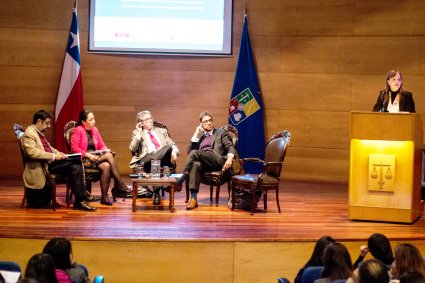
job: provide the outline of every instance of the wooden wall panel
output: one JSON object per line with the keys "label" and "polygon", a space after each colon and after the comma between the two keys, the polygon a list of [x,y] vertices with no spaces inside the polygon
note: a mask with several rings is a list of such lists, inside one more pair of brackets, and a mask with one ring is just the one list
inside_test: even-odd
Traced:
{"label": "wooden wall panel", "polygon": [[[262,84],[262,89],[264,105],[268,109],[287,109],[292,110],[297,109],[301,110],[324,111],[350,111],[351,85],[351,76],[345,75],[303,74],[266,73],[260,76]],[[317,88],[318,85],[323,85],[323,88]]]}
{"label": "wooden wall panel", "polygon": [[[121,172],[127,172],[130,155],[128,145],[137,112],[147,109],[152,111],[153,116],[166,124],[182,152],[177,164],[182,168],[184,164],[186,145],[198,123],[198,116],[201,111],[208,110],[213,113],[216,126],[227,124],[228,102],[232,89],[239,49],[244,9],[247,11],[250,37],[265,109],[265,127],[266,139],[284,128],[292,132],[291,148],[288,152],[284,178],[342,182],[347,181],[350,111],[367,111],[371,109],[379,92],[383,87],[387,71],[396,67],[403,72],[405,89],[413,92],[418,113],[425,116],[425,84],[425,19],[422,15],[425,5],[422,0],[392,1],[384,3],[361,0],[326,0],[317,2],[305,0],[234,1],[233,44],[234,55],[220,58],[210,57],[150,56],[96,54],[87,52],[88,0],[80,0],[78,8],[80,32],[82,72],[85,106],[95,112],[98,126],[105,141],[116,151]],[[28,0],[13,2],[0,0],[0,117],[2,121],[0,140],[0,148],[8,150],[15,141],[10,129],[14,121],[27,125],[31,123],[33,113],[42,108],[53,113],[71,19],[72,1],[54,1],[42,0],[35,6]],[[0,174],[21,175],[20,160],[12,160],[9,166],[0,165]],[[47,135],[53,141],[53,129]],[[0,157],[0,161],[6,161],[5,157]]]}
{"label": "wooden wall panel", "polygon": [[[55,29],[64,30],[69,29],[72,14],[65,11],[72,11],[73,1],[62,0],[52,1],[40,1],[35,4],[32,0],[8,1],[2,0],[0,3],[0,9],[1,13],[0,22],[0,27],[12,27],[18,29]],[[87,5],[87,1],[78,1],[83,6]],[[84,10],[79,8],[79,11]]]}
{"label": "wooden wall panel", "polygon": [[355,26],[354,33],[357,35],[374,35],[378,36],[387,35],[419,35],[423,36],[425,32],[425,19],[422,12],[425,10],[425,2],[421,1],[389,1],[383,6],[381,2],[363,0],[361,1],[355,1],[355,9],[354,16]]}
{"label": "wooden wall panel", "polygon": [[65,50],[68,38],[68,32],[55,30],[45,30],[2,28],[0,31],[0,64],[16,66],[42,66],[59,67],[59,72],[60,72],[65,55],[64,50]]}
{"label": "wooden wall panel", "polygon": [[[57,92],[59,86],[60,74],[60,68],[44,67],[36,67],[6,66],[0,69],[0,88],[1,96],[0,101],[4,104],[22,104],[24,105],[29,103],[40,104],[49,104],[53,105],[56,101],[56,95],[51,95]],[[53,106],[49,108],[53,110]]]}

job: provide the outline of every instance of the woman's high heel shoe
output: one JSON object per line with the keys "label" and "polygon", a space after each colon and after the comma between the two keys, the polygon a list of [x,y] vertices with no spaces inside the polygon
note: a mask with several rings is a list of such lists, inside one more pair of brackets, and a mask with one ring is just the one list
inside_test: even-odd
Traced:
{"label": "woman's high heel shoe", "polygon": [[115,202],[117,198],[122,198],[124,200],[126,198],[132,198],[132,189],[129,193],[129,191],[124,191],[120,189],[114,188],[112,188],[111,193],[112,193],[113,201]]}
{"label": "woman's high heel shoe", "polygon": [[132,188],[128,186],[124,187],[125,188],[121,187],[118,187],[118,190],[125,193],[132,193]]}
{"label": "woman's high heel shoe", "polygon": [[104,205],[111,206],[112,206],[112,203],[107,196],[101,196],[101,200],[100,203]]}

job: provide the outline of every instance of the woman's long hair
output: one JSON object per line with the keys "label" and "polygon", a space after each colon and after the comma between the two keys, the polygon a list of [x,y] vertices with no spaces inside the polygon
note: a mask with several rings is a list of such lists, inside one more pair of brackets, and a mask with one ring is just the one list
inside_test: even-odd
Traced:
{"label": "woman's long hair", "polygon": [[368,247],[370,252],[373,257],[379,260],[386,265],[391,265],[394,260],[393,252],[391,247],[390,242],[386,236],[382,234],[378,233],[374,233],[369,237],[368,242]]}
{"label": "woman's long hair", "polygon": [[55,263],[56,268],[63,270],[69,269],[71,266],[71,260],[72,250],[71,243],[68,239],[59,237],[57,238],[52,238],[45,246],[42,253],[48,254],[52,257]]}
{"label": "woman's long hair", "polygon": [[[390,86],[387,81],[394,77],[398,74],[399,74],[401,79],[402,79],[402,75],[399,70],[390,70],[387,74],[386,83],[385,81],[386,89],[386,93],[389,94],[390,92]],[[402,83],[399,88],[398,93],[402,93],[403,91],[402,87],[403,85]]]}
{"label": "woman's long hair", "polygon": [[393,273],[394,279],[400,279],[400,276],[407,272],[419,272],[425,275],[425,264],[421,253],[418,248],[413,245],[406,243],[397,246],[395,250],[395,272]]}
{"label": "woman's long hair", "polygon": [[58,281],[56,277],[54,260],[50,255],[41,253],[35,255],[31,257],[27,265],[25,272],[25,278],[29,278],[36,279],[38,283],[57,283]]}
{"label": "woman's long hair", "polygon": [[332,237],[328,236],[322,236],[316,243],[312,254],[310,258],[307,262],[304,267],[315,266],[322,266],[323,264],[323,259],[324,251],[328,245],[336,242]]}
{"label": "woman's long hair", "polygon": [[325,249],[323,263],[324,263],[324,267],[323,271],[321,275],[322,278],[327,278],[331,281],[342,279],[346,279],[350,277],[352,273],[353,269],[352,261],[349,253],[346,247],[342,243],[338,243],[331,244]]}

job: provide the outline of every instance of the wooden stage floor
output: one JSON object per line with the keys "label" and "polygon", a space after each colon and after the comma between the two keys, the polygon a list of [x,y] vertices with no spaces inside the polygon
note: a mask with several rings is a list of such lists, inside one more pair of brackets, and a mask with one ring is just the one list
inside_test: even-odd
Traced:
{"label": "wooden stage floor", "polygon": [[[64,186],[58,186],[58,202],[64,206],[57,210],[20,208],[23,193],[22,182],[19,178],[1,178],[0,183],[0,238],[49,239],[53,237],[62,236],[77,240],[104,240],[195,241],[235,241],[272,242],[314,241],[324,235],[329,235],[341,241],[350,241],[365,240],[374,232],[382,233],[392,240],[416,240],[425,239],[425,220],[423,216],[413,224],[405,224],[353,221],[348,220],[347,192],[348,188],[346,184],[335,184],[288,181],[282,181],[280,194],[281,214],[278,213],[274,195],[269,195],[268,212],[258,209],[252,217],[247,211],[231,211],[227,206],[227,187],[222,187],[219,207],[209,202],[209,188],[203,185],[199,198],[200,207],[192,211],[186,211],[184,201],[185,195],[184,191],[176,193],[175,207],[177,213],[170,213],[168,209],[168,194],[162,199],[163,207],[153,207],[151,200],[139,199],[137,212],[132,212],[131,199],[119,200],[111,207],[101,205],[97,202],[92,204],[98,208],[96,212],[75,211],[65,205]],[[93,194],[99,194],[99,186],[96,182],[93,189]]]}

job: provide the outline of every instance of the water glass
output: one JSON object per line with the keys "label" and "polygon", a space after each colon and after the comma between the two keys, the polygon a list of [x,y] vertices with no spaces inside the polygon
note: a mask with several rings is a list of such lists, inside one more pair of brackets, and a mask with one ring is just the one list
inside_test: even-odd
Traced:
{"label": "water glass", "polygon": [[163,169],[163,177],[167,179],[170,177],[170,172],[171,174],[170,167],[168,166],[164,166]]}
{"label": "water glass", "polygon": [[144,169],[144,163],[142,162],[141,164],[137,165],[136,170],[137,168],[138,178],[143,178],[144,174],[145,174]]}
{"label": "water glass", "polygon": [[159,179],[160,177],[160,160],[152,160],[151,163],[151,178],[154,179]]}

